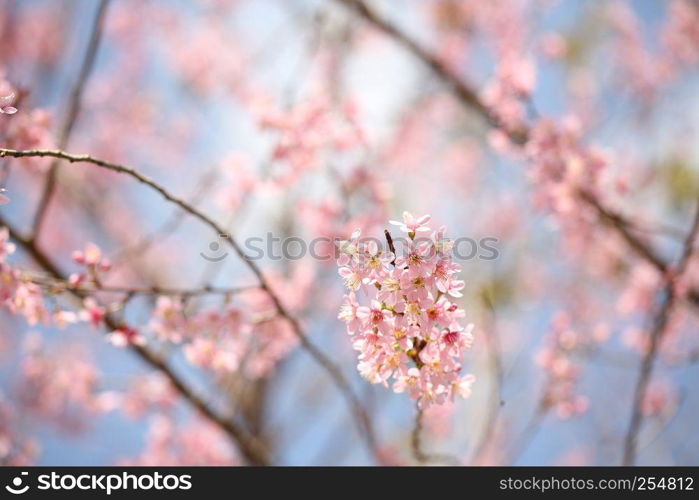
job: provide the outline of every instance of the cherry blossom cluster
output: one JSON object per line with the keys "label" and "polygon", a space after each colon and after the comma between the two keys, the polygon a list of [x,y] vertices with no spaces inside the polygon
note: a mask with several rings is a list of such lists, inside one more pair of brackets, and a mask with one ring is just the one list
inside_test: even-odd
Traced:
{"label": "cherry blossom cluster", "polygon": [[641,21],[630,4],[622,2],[612,2],[608,9],[608,18],[615,37],[615,58],[620,70],[620,77],[626,85],[640,97],[647,100],[655,97],[662,88],[672,84],[684,71],[693,69],[699,61],[699,10],[690,0],[674,0],[668,3],[667,19],[660,25],[657,36],[660,42],[653,50],[648,45]]}
{"label": "cherry blossom cluster", "polygon": [[363,133],[357,122],[357,106],[350,100],[336,110],[324,96],[317,96],[288,111],[278,109],[267,104],[261,104],[258,111],[260,124],[263,129],[277,132],[277,137],[273,157],[279,163],[274,178],[276,182],[285,187],[296,181],[302,173],[318,167],[323,164],[324,153],[331,151],[339,154],[351,152],[366,143]]}
{"label": "cherry blossom cluster", "polygon": [[[257,289],[251,289],[241,294],[236,304],[229,303],[221,307],[202,307],[197,310],[187,310],[187,305],[182,297],[158,296],[148,324],[138,328],[122,323],[108,331],[107,340],[119,347],[135,344],[144,345],[150,336],[159,341],[182,345],[187,360],[192,364],[220,374],[239,372],[250,378],[260,378],[272,373],[277,363],[297,345],[298,339],[286,320],[276,315],[276,308],[265,293]],[[0,306],[24,318],[29,325],[50,324],[62,329],[72,324],[85,323],[96,329],[108,326],[107,316],[124,308],[122,303],[105,301],[99,292],[112,265],[96,244],[88,243],[84,250],[73,252],[72,259],[84,269],[72,274],[67,282],[43,287],[6,263],[6,257],[14,252],[16,246],[10,242],[7,228],[0,228]],[[60,293],[66,289],[77,290],[87,294],[82,302],[82,307],[75,311],[54,307],[52,311],[47,308],[48,295]],[[271,280],[279,290],[287,286],[294,290],[299,303],[288,299],[287,307],[293,309],[303,303],[304,291],[312,282],[312,276],[302,273],[291,277],[289,284],[271,274]]]}
{"label": "cherry blossom cluster", "polygon": [[181,299],[163,296],[158,298],[149,327],[158,339],[177,344],[182,344],[185,356],[191,364],[222,374],[240,372],[251,378],[259,378],[270,374],[278,362],[286,356],[297,344],[297,338],[286,321],[275,315],[274,309],[262,295],[249,292],[255,297],[244,297],[240,305],[229,305],[223,308],[204,309],[192,314],[185,314],[185,305]]}
{"label": "cherry blossom cluster", "polygon": [[24,434],[22,427],[18,409],[13,406],[5,395],[0,392],[0,464],[7,466],[22,466],[31,465],[34,461],[38,452],[38,446],[36,442]]}
{"label": "cherry blossom cluster", "polygon": [[79,346],[70,344],[50,349],[39,334],[33,333],[26,337],[22,347],[24,352],[19,379],[19,399],[24,409],[61,427],[72,431],[79,430],[87,424],[86,414],[99,414],[113,409],[111,397],[101,391],[99,374],[97,368]]}
{"label": "cherry blossom cluster", "polygon": [[585,147],[580,140],[582,132],[580,122],[572,117],[560,123],[545,119],[539,120],[531,130],[529,140],[526,145],[526,151],[530,164],[529,176],[537,189],[535,200],[538,206],[560,214],[569,214],[578,208],[579,190],[584,189],[590,193],[595,193],[603,179],[602,175],[607,163],[601,151]]}
{"label": "cherry blossom cluster", "polygon": [[16,249],[15,245],[9,241],[9,231],[5,227],[0,227],[0,307],[6,308],[10,312],[24,317],[29,325],[34,325],[47,320],[48,314],[44,306],[44,300],[41,288],[36,284],[22,280],[20,271],[13,268],[6,262],[7,256],[11,255]]}
{"label": "cherry blossom cluster", "polygon": [[177,420],[170,415],[164,414],[156,414],[151,418],[144,449],[136,458],[120,460],[120,465],[129,466],[163,466],[192,465],[196,466],[211,465],[240,465],[240,460],[235,449],[219,428],[199,417],[178,426]]}
{"label": "cherry blossom cluster", "polygon": [[388,385],[391,379],[394,392],[407,392],[423,408],[453,400],[456,395],[469,397],[474,379],[473,375],[461,373],[464,351],[472,345],[472,324],[464,327],[462,323],[466,313],[451,300],[460,297],[465,283],[456,277],[461,268],[452,261],[450,254],[452,244],[445,236],[445,227],[433,232],[428,226],[429,216],[415,217],[405,211],[402,222],[391,221],[408,236],[403,255],[396,255],[392,250],[381,251],[376,241],[362,242],[358,230],[340,244],[339,273],[350,292],[345,297],[338,317],[347,324],[347,333],[351,335],[353,348],[359,352],[358,370],[370,383]]}

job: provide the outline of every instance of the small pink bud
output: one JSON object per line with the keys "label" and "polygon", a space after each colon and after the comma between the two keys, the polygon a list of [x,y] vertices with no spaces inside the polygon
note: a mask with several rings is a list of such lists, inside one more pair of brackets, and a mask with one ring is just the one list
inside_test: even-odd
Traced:
{"label": "small pink bud", "polygon": [[85,262],[85,257],[82,251],[74,251],[71,256],[74,261],[79,264],[84,264]]}

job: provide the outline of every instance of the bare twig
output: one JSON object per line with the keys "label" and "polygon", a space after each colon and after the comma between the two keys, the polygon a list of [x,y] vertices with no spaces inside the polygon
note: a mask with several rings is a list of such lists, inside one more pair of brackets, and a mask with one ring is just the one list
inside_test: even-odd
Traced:
{"label": "bare twig", "polygon": [[[302,346],[325,371],[346,400],[355,415],[357,425],[371,453],[377,456],[376,441],[372,425],[361,403],[338,366],[319,349],[307,336],[297,319],[286,308],[279,297],[271,288],[265,276],[252,258],[245,253],[238,242],[231,236],[224,239],[253,274],[258,282],[260,289],[268,295],[279,315],[289,323]],[[226,234],[225,230],[211,218],[182,199],[170,193],[158,183],[132,168],[85,155],[77,155],[58,150],[15,150],[0,148],[0,157],[53,157],[73,163],[86,163],[129,176],[160,194],[163,198],[177,206],[209,227],[217,234]]]}
{"label": "bare twig", "polygon": [[[131,350],[150,366],[164,374],[178,393],[197,410],[219,427],[236,442],[241,452],[252,465],[265,465],[270,462],[264,445],[239,427],[235,422],[219,414],[212,408],[199,396],[161,359],[146,346],[138,345],[130,345]],[[7,227],[13,240],[21,245],[39,266],[57,280],[66,281],[65,275],[53,261],[37,247],[34,241],[20,234],[0,216],[0,225]],[[116,329],[121,325],[112,315],[105,315],[105,324],[112,329]],[[87,295],[84,291],[70,290],[74,297],[81,300]]]}
{"label": "bare twig", "polygon": [[34,283],[56,292],[65,292],[86,294],[89,293],[102,293],[123,294],[132,296],[139,295],[161,295],[177,297],[188,297],[208,295],[219,295],[230,296],[253,290],[260,289],[257,285],[230,287],[225,287],[207,286],[191,288],[175,288],[156,286],[135,287],[102,285],[101,283],[94,283],[74,285],[67,281],[54,278],[49,279],[39,276],[26,275],[22,277]]}
{"label": "bare twig", "polygon": [[[72,132],[80,111],[82,98],[87,82],[92,72],[102,36],[102,30],[109,0],[100,0],[92,25],[89,39],[77,78],[71,90],[65,120],[59,134],[57,145],[60,150],[67,147]],[[34,219],[31,239],[35,238],[39,233],[55,190],[58,177],[59,162],[56,158],[50,166]]]}
{"label": "bare twig", "polygon": [[384,232],[387,243],[390,251],[393,255],[393,258],[391,262],[391,265],[395,267],[397,254],[396,253],[396,249],[391,235],[388,229],[384,229]]}

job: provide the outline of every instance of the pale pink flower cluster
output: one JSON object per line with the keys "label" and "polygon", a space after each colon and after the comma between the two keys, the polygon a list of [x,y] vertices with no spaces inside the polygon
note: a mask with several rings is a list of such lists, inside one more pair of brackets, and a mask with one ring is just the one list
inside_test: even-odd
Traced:
{"label": "pale pink flower cluster", "polygon": [[[123,322],[107,334],[107,340],[116,346],[146,345],[145,333],[150,332],[159,340],[182,345],[185,356],[191,364],[222,374],[240,372],[251,378],[260,378],[272,373],[277,363],[286,356],[299,342],[287,320],[277,315],[276,308],[266,293],[256,288],[240,294],[239,303],[186,312],[182,297],[158,296],[149,324],[142,331]],[[69,279],[69,286],[84,290],[94,287],[98,293],[87,295],[78,311],[62,310],[54,307],[53,311],[47,310],[45,293],[40,286],[26,278],[22,273],[5,262],[7,256],[14,252],[16,246],[10,242],[7,228],[0,228],[0,305],[14,314],[21,315],[31,325],[51,323],[61,329],[71,324],[83,322],[96,329],[106,326],[107,314],[122,307],[117,303],[105,303],[99,299],[99,290],[111,265],[97,245],[88,243],[82,251],[73,252],[72,259],[83,268],[81,272],[72,274]],[[301,307],[313,281],[313,275],[302,269],[287,280],[274,275],[269,276],[270,282],[281,295],[292,297],[286,300],[286,306],[291,310]]]}
{"label": "pale pink flower cluster", "polygon": [[274,311],[265,300],[248,299],[245,306],[229,305],[221,309],[206,309],[185,316],[183,301],[179,298],[162,296],[158,298],[149,328],[159,339],[184,345],[183,350],[187,359],[191,364],[223,374],[227,373],[240,372],[251,378],[257,378],[269,375],[279,361],[285,357],[297,344],[297,339],[287,322],[281,318],[275,316]]}
{"label": "pale pink flower cluster", "polygon": [[18,270],[11,267],[6,261],[6,257],[15,251],[15,245],[9,241],[9,231],[3,226],[0,230],[0,307],[4,307],[13,314],[22,315],[31,326],[48,321],[48,314],[44,306],[44,298],[40,287],[33,283],[23,281]]}
{"label": "pale pink flower cluster", "polygon": [[429,216],[415,217],[406,211],[401,222],[394,222],[408,237],[404,255],[395,255],[390,251],[381,251],[375,241],[361,242],[359,230],[340,245],[339,272],[350,291],[345,297],[338,317],[347,324],[347,333],[352,336],[353,348],[360,352],[358,367],[360,374],[370,382],[388,387],[391,378],[394,392],[407,392],[423,408],[453,400],[456,395],[469,397],[474,376],[462,373],[463,352],[472,345],[472,324],[465,327],[461,323],[466,314],[451,299],[460,297],[464,282],[456,278],[461,267],[452,261],[450,254],[452,243],[445,238],[445,227],[433,232],[428,226]]}
{"label": "pale pink flower cluster", "polygon": [[134,377],[126,391],[122,394],[114,394],[120,404],[118,405],[120,409],[127,417],[135,419],[141,417],[147,413],[153,411],[168,411],[174,409],[178,400],[178,394],[166,376],[161,372],[157,371]]}
{"label": "pale pink flower cluster", "polygon": [[[40,109],[31,109],[15,115],[10,119],[6,120],[0,120],[0,135],[3,139],[4,147],[19,149],[48,148],[54,147],[54,142],[51,132],[51,119],[50,115],[47,111]],[[49,159],[34,158],[29,158],[26,164],[30,166],[48,165]]]}
{"label": "pale pink flower cluster", "polygon": [[659,417],[671,415],[676,408],[680,398],[676,388],[670,382],[664,381],[652,381],[649,385],[641,406],[641,411],[644,416],[649,417]]}
{"label": "pale pink flower cluster", "polygon": [[699,9],[695,3],[690,0],[673,0],[670,4],[668,10],[668,18],[662,29],[661,38],[667,54],[679,64],[690,66],[699,64]]}
{"label": "pale pink flower cluster", "polygon": [[[209,95],[214,94],[218,91],[227,91],[241,85],[245,80],[242,76],[245,66],[245,55],[240,49],[240,42],[231,36],[229,27],[221,20],[211,18],[211,22],[203,26],[190,30],[184,35],[177,24],[165,24],[163,28],[171,41],[167,46],[168,55],[176,73],[180,76],[183,82],[202,95]],[[220,57],[224,52],[227,57]]]}
{"label": "pale pink flower cluster", "polygon": [[16,408],[9,403],[4,395],[0,393],[0,465],[7,466],[25,466],[33,463],[38,453],[38,447],[36,443],[25,435],[23,431],[24,423],[24,418]]}
{"label": "pale pink flower cluster", "polygon": [[535,201],[538,206],[559,214],[569,214],[579,211],[579,192],[582,188],[591,194],[595,194],[603,177],[602,174],[606,166],[606,160],[601,152],[584,146],[581,142],[581,125],[575,118],[569,118],[560,123],[545,119],[540,120],[532,127],[526,147],[526,153],[531,166],[528,173],[536,188]]}
{"label": "pale pink flower cluster", "polygon": [[483,91],[483,100],[502,128],[515,132],[523,128],[526,120],[526,107],[525,103],[533,90],[536,78],[536,68],[531,59],[517,55],[513,55],[500,61],[495,77]]}
{"label": "pale pink flower cluster", "polygon": [[192,466],[215,465],[239,465],[240,461],[237,454],[226,437],[218,427],[208,421],[198,418],[190,423],[178,426],[173,417],[163,414],[158,414],[152,418],[146,440],[145,450],[137,458],[121,461],[120,465],[153,466],[177,466],[188,465]]}
{"label": "pale pink flower cluster", "polygon": [[571,328],[569,316],[565,313],[561,312],[554,317],[546,345],[537,353],[536,360],[537,364],[543,368],[547,376],[544,389],[543,404],[545,408],[552,408],[561,419],[569,418],[586,411],[588,404],[587,398],[576,393],[580,372],[579,366],[573,362],[572,357],[573,352],[581,347],[582,341],[580,334]]}
{"label": "pale pink flower cluster", "polygon": [[651,50],[652,45],[647,43],[639,17],[628,2],[613,2],[608,9],[609,19],[616,35],[614,52],[624,85],[629,87],[641,97],[648,99],[655,97],[658,91],[674,82],[684,71],[693,69],[699,62],[699,9],[690,0],[675,0],[667,3],[667,17],[656,36],[662,42],[655,50]]}
{"label": "pale pink flower cluster", "polygon": [[0,205],[4,205],[9,204],[11,200],[10,199],[6,194],[7,190],[3,188],[0,188]]}
{"label": "pale pink flower cluster", "polygon": [[528,52],[529,39],[528,26],[526,20],[528,3],[517,0],[509,0],[496,2],[482,1],[476,8],[476,15],[477,26],[484,36],[486,43],[493,47],[494,57],[495,73],[484,89],[482,95],[484,102],[503,129],[515,132],[523,128],[526,117],[526,100],[530,97],[536,82],[536,68],[533,58]]}
{"label": "pale pink flower cluster", "polygon": [[302,173],[313,169],[323,164],[324,153],[331,152],[338,154],[350,152],[364,144],[365,138],[357,122],[357,108],[350,100],[338,109],[331,105],[330,100],[322,96],[316,96],[288,111],[275,108],[268,105],[259,110],[261,128],[278,133],[273,154],[274,159],[279,162],[274,177],[275,181],[284,186],[296,181]]}
{"label": "pale pink flower cluster", "polygon": [[86,414],[101,413],[112,408],[103,405],[106,400],[101,397],[99,375],[96,368],[83,351],[72,346],[65,346],[57,349],[48,347],[38,335],[31,333],[24,342],[24,352],[19,378],[19,388],[20,402],[25,410],[30,410],[33,414],[57,423],[62,427],[73,430],[80,430],[86,423]]}

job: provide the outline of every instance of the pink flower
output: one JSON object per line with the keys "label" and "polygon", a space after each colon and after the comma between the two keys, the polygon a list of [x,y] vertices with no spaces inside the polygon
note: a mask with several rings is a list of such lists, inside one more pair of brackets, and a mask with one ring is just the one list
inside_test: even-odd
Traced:
{"label": "pink flower", "polygon": [[187,327],[185,318],[182,311],[182,304],[180,300],[169,297],[162,296],[157,299],[156,306],[153,312],[153,318],[150,323],[149,327],[155,333],[158,338],[177,343],[182,341],[183,335]]}
{"label": "pink flower", "polygon": [[364,278],[360,272],[356,270],[346,267],[341,267],[338,272],[343,279],[347,288],[353,291],[357,291],[361,286]]}
{"label": "pink flower", "polygon": [[5,261],[5,257],[13,253],[16,248],[14,244],[9,241],[9,231],[5,226],[0,229],[0,265]]}
{"label": "pink flower", "polygon": [[407,242],[405,250],[406,254],[396,258],[396,267],[405,269],[409,277],[424,276],[431,274],[436,264],[435,259],[436,255],[431,244],[425,241],[416,241],[412,240]]}
{"label": "pink flower", "polygon": [[108,335],[109,342],[118,347],[124,347],[128,345],[145,345],[145,339],[141,336],[137,330],[125,325],[122,325]]}
{"label": "pink flower", "polygon": [[107,258],[103,258],[101,249],[95,244],[90,242],[85,245],[84,251],[77,251],[73,252],[72,257],[76,263],[85,265],[89,267],[94,267],[98,266],[101,270],[106,271],[110,269],[111,264]]}
{"label": "pink flower", "polygon": [[53,323],[57,328],[62,329],[66,328],[69,324],[76,323],[79,319],[77,314],[71,311],[57,311],[52,314]]}
{"label": "pink flower", "polygon": [[381,303],[376,300],[371,302],[371,307],[357,307],[356,316],[370,328],[374,328],[385,334],[389,334],[391,329],[390,320],[392,317],[392,313],[388,310],[383,308]]}
{"label": "pink flower", "polygon": [[18,109],[14,107],[10,104],[13,104],[15,100],[15,93],[13,92],[4,96],[0,96],[0,114],[6,114],[11,115],[17,113]]}
{"label": "pink flower", "polygon": [[337,242],[337,246],[340,253],[340,256],[338,260],[338,265],[344,266],[350,263],[351,261],[359,258],[361,244],[358,242],[361,235],[360,229],[355,229],[348,240],[341,240]]}
{"label": "pink flower", "polygon": [[105,314],[105,308],[99,305],[97,301],[91,297],[89,297],[83,300],[83,309],[79,313],[79,318],[83,321],[89,322],[93,328],[98,328],[103,322]]}
{"label": "pink flower", "polygon": [[370,283],[375,281],[381,278],[389,268],[390,263],[394,260],[395,256],[392,252],[383,252],[378,249],[378,245],[375,241],[371,241],[365,245],[363,254],[361,258],[361,264],[366,270],[368,279]]}
{"label": "pink flower", "polygon": [[38,285],[27,282],[21,282],[17,284],[10,306],[10,310],[14,313],[24,316],[29,325],[35,325],[41,322],[45,322],[47,318],[48,314],[44,306],[44,298]]}
{"label": "pink flower", "polygon": [[428,215],[424,215],[420,217],[416,218],[410,213],[404,210],[403,215],[403,222],[393,220],[389,221],[391,224],[399,226],[399,229],[404,232],[409,234],[413,234],[417,232],[429,231],[429,228],[425,226],[430,220],[432,218]]}
{"label": "pink flower", "polygon": [[359,306],[356,300],[356,296],[352,291],[349,294],[344,296],[343,303],[337,318],[347,323],[347,329],[348,333],[354,331],[362,325],[362,320],[358,317],[357,313]]}
{"label": "pink flower", "polygon": [[457,381],[454,385],[455,391],[459,396],[463,398],[469,398],[472,392],[472,386],[475,381],[475,376],[470,374],[463,377]]}
{"label": "pink flower", "polygon": [[471,376],[462,374],[461,360],[465,349],[470,348],[472,343],[471,324],[466,329],[459,323],[466,313],[448,300],[444,294],[459,296],[465,282],[454,278],[460,268],[452,262],[448,253],[438,251],[445,241],[443,228],[433,234],[433,238],[426,241],[414,240],[415,233],[430,230],[426,225],[430,218],[426,216],[416,219],[406,212],[402,225],[412,238],[407,244],[407,255],[393,260],[393,254],[380,252],[375,242],[365,245],[358,244],[358,232],[354,233],[345,246],[345,251],[338,260],[339,272],[350,290],[361,290],[369,305],[361,305],[357,296],[352,292],[345,296],[338,318],[345,322],[355,350],[359,352],[357,368],[360,374],[371,383],[389,386],[389,380],[393,378],[393,392],[407,392],[423,408],[448,402],[456,395],[468,397],[473,380]]}

